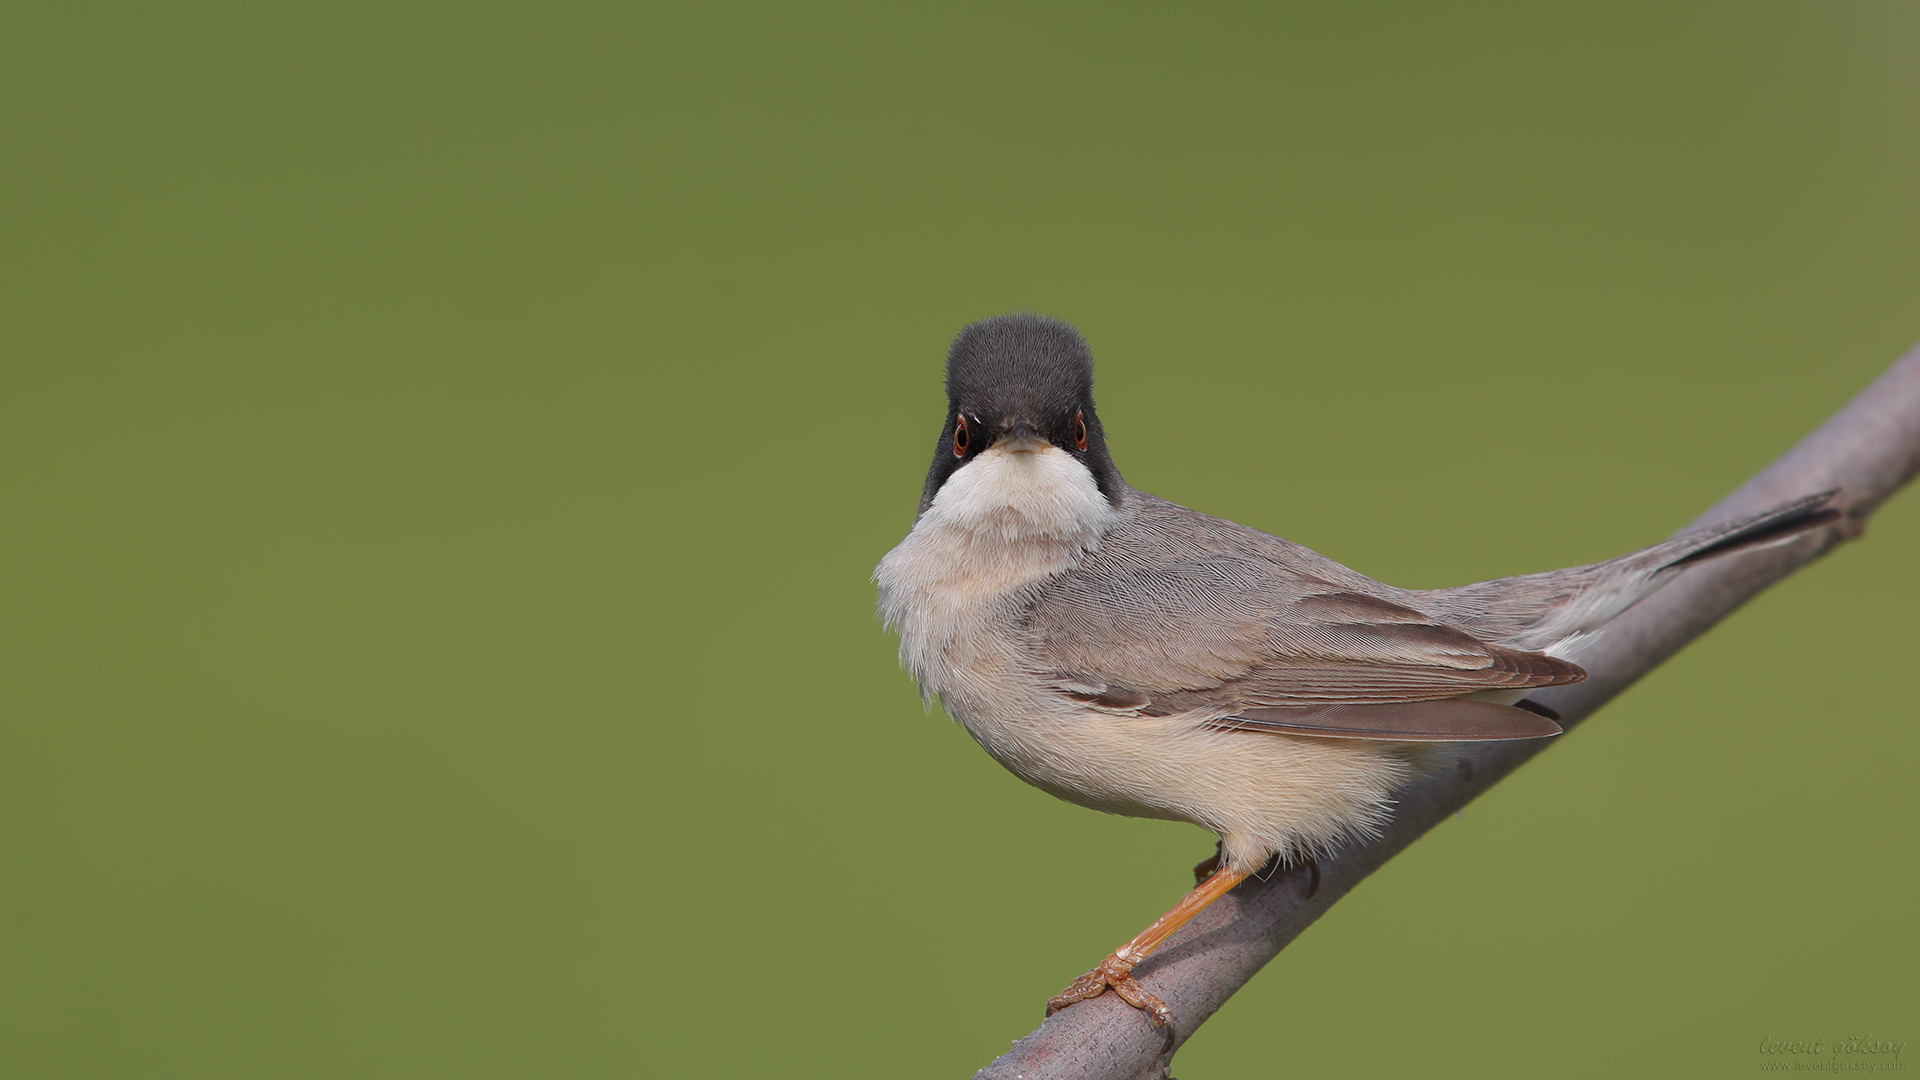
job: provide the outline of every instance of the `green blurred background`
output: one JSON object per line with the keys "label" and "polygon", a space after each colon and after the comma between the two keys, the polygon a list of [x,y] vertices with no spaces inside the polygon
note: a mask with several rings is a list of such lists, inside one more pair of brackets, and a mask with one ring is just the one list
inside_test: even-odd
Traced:
{"label": "green blurred background", "polygon": [[[0,678],[0,1075],[26,1077],[969,1075],[1039,1020],[1044,999],[1168,906],[1211,841],[1194,828],[1097,816],[1025,788],[919,700],[872,615],[871,567],[907,529],[942,411],[939,366],[964,321],[1028,307],[1075,321],[1100,358],[1099,397],[1120,466],[1140,488],[1293,538],[1394,584],[1435,586],[1604,558],[1663,537],[1794,443],[1920,337],[1920,9],[1909,3],[1741,3],[1226,6],[7,5],[0,9]],[[1179,1075],[1752,1073],[1761,1038],[1920,1038],[1914,974],[1920,497],[1891,502],[1868,535],[1759,600],[1355,892],[1230,1004],[1182,1054]]]}

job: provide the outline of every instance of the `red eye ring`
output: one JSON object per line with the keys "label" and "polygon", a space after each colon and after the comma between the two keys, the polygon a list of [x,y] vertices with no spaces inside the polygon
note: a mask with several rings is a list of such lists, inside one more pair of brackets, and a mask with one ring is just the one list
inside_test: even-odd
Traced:
{"label": "red eye ring", "polygon": [[1077,450],[1084,451],[1088,448],[1088,433],[1083,412],[1077,412],[1074,423],[1074,442]]}
{"label": "red eye ring", "polygon": [[970,441],[970,433],[968,424],[964,415],[957,413],[952,446],[953,453],[957,457],[964,457],[968,449]]}

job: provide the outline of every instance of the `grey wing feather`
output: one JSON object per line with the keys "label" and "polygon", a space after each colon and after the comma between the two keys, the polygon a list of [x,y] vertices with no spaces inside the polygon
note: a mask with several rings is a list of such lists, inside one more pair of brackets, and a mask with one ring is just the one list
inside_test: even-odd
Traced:
{"label": "grey wing feather", "polygon": [[[1567,661],[1489,643],[1400,601],[1405,595],[1289,542],[1137,494],[1141,503],[1079,566],[1048,583],[1028,614],[1036,661],[1063,692],[1097,709],[1140,715],[1201,714],[1238,715],[1250,710],[1433,701],[1477,693],[1518,691],[1580,680],[1585,673]],[[1322,724],[1339,713],[1322,713]]]}

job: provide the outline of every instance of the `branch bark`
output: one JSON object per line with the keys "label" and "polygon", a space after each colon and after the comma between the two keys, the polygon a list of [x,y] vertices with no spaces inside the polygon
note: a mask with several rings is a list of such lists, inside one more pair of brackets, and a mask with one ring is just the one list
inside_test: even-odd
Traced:
{"label": "branch bark", "polygon": [[[1132,1080],[1167,1076],[1173,1054],[1239,987],[1367,875],[1550,744],[1551,740],[1467,744],[1457,766],[1425,776],[1401,792],[1391,824],[1380,839],[1346,849],[1319,864],[1320,884],[1310,897],[1302,870],[1246,882],[1182,929],[1135,972],[1147,989],[1167,1001],[1176,1019],[1172,1029],[1154,1029],[1143,1015],[1110,994],[1072,1006],[1053,1016],[977,1075],[988,1080]],[[1571,728],[1757,593],[1861,532],[1874,509],[1920,471],[1920,346],[1916,346],[1852,401],[1777,461],[1696,519],[1688,529],[1753,513],[1803,495],[1836,488],[1843,518],[1792,543],[1703,563],[1618,618],[1582,657],[1588,680],[1536,694]]]}

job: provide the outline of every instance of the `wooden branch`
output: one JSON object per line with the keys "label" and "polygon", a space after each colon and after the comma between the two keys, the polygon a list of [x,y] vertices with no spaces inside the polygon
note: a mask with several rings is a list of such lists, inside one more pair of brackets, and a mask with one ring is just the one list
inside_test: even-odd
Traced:
{"label": "wooden branch", "polygon": [[[990,1080],[1132,1080],[1167,1076],[1173,1054],[1233,993],[1336,901],[1389,859],[1550,744],[1551,740],[1466,744],[1458,765],[1423,777],[1400,793],[1391,823],[1379,840],[1349,847],[1319,864],[1320,886],[1308,897],[1308,873],[1297,870],[1262,881],[1250,879],[1183,928],[1135,972],[1147,989],[1167,1001],[1176,1020],[1172,1029],[1154,1029],[1143,1015],[1110,994],[1061,1010],[977,1075]],[[1841,410],[1772,465],[1703,514],[1689,529],[1753,513],[1806,494],[1837,488],[1842,519],[1789,544],[1703,563],[1618,618],[1580,658],[1589,679],[1534,695],[1561,714],[1565,727],[1578,723],[1750,598],[1847,539],[1860,535],[1872,510],[1920,471],[1920,345],[1916,347]]]}

